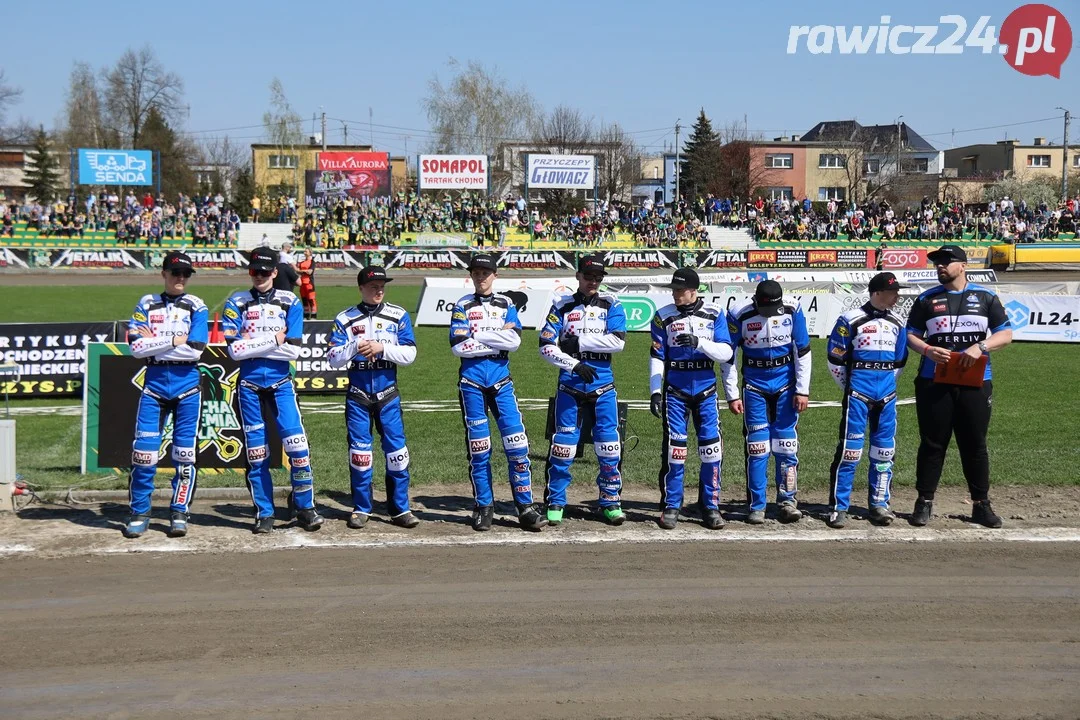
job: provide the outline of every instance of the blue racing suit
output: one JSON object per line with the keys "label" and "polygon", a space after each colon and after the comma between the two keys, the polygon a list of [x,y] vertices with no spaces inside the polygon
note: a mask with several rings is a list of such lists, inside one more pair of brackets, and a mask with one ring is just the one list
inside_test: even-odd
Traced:
{"label": "blue racing suit", "polygon": [[516,306],[504,296],[471,294],[461,298],[453,308],[449,338],[453,354],[461,359],[458,389],[465,427],[471,479],[476,505],[482,507],[490,506],[494,503],[491,470],[491,439],[487,414],[489,409],[497,424],[508,463],[508,472],[515,503],[520,507],[532,504],[531,477],[528,441],[509,369],[508,353],[519,349],[522,329]]}
{"label": "blue racing suit", "polygon": [[[201,399],[198,361],[208,341],[207,307],[202,300],[191,294],[174,296],[163,293],[145,295],[135,307],[129,325],[127,337],[132,356],[148,360],[138,409],[129,483],[129,500],[132,515],[149,515],[151,506],[151,495],[162,442],[162,433],[169,413],[173,415],[172,457],[176,470],[172,483],[173,494],[170,511],[187,513],[196,489],[197,471],[197,441],[200,421]],[[185,335],[187,343],[173,347],[174,337]]]}
{"label": "blue racing suit", "polygon": [[[682,508],[689,419],[692,415],[697,434],[700,463],[698,503],[703,510],[714,510],[719,508],[723,446],[717,399],[717,379],[713,364],[729,362],[734,355],[724,311],[721,307],[698,299],[695,303],[683,306],[667,305],[656,312],[651,325],[652,343],[650,366],[650,394],[662,392],[662,417],[664,428],[661,468],[659,474],[661,509]],[[697,338],[696,344],[677,344],[676,337],[689,334]]]}
{"label": "blue racing suit", "polygon": [[889,311],[876,309],[868,302],[861,307],[844,313],[837,320],[828,341],[828,360],[831,373],[844,392],[838,445],[830,470],[830,506],[836,511],[848,511],[855,473],[863,452],[865,434],[870,433],[869,507],[888,507],[895,449],[897,380],[907,359],[907,339],[903,321]]}
{"label": "blue racing suit", "polygon": [[[746,451],[747,498],[751,511],[765,510],[767,502],[767,480],[770,449],[775,458],[778,503],[796,503],[798,468],[797,412],[793,408],[794,395],[809,396],[811,357],[808,331],[802,310],[798,306],[780,305],[776,314],[762,314],[752,301],[744,301],[729,310],[729,330],[733,345],[742,349],[744,424]],[[734,362],[724,365],[723,374],[726,398],[730,402],[739,397],[735,368]]]}
{"label": "blue racing suit", "polygon": [[[401,306],[385,303],[374,306],[362,303],[337,314],[329,342],[328,362],[334,369],[348,366],[350,383],[345,404],[353,511],[369,515],[373,512],[373,446],[372,425],[379,431],[385,459],[386,492],[389,513],[393,518],[409,512],[410,455],[406,444],[399,391],[397,385],[397,367],[414,363],[417,353],[410,315]],[[384,345],[381,354],[370,360],[359,353],[358,346],[363,341],[375,341]]]}
{"label": "blue racing suit", "polygon": [[[291,374],[291,362],[299,356],[303,325],[303,309],[300,300],[291,292],[273,289],[264,293],[251,289],[234,293],[227,300],[224,311],[223,331],[231,358],[240,362],[240,378],[238,391],[248,462],[247,481],[259,519],[274,516],[273,487],[269,464],[270,455],[265,425],[269,418],[275,422],[291,468],[292,499],[297,509],[314,508],[313,478],[307,437],[302,422]],[[285,340],[279,347],[276,336],[279,331],[285,331]]]}
{"label": "blue racing suit", "polygon": [[[621,443],[618,431],[617,399],[611,364],[611,354],[624,350],[626,326],[625,311],[615,295],[600,292],[588,298],[577,293],[556,298],[540,334],[540,354],[548,362],[560,369],[555,404],[555,429],[547,461],[545,502],[549,506],[565,506],[567,489],[571,481],[570,466],[575,455],[581,428],[582,412],[591,412],[594,418],[593,440],[599,466],[598,480],[600,507],[618,506],[621,501]],[[597,378],[588,384],[571,370],[579,363],[585,363],[596,371]]]}

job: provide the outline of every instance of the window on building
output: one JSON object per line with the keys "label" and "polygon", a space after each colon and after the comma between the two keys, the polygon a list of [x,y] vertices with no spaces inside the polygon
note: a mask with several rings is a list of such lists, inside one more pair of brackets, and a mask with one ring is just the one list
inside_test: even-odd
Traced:
{"label": "window on building", "polygon": [[843,155],[835,154],[821,154],[819,157],[819,168],[842,168],[846,167],[846,160]]}
{"label": "window on building", "polygon": [[819,187],[818,192],[818,201],[826,201],[830,200],[843,201],[845,198],[846,188],[842,187]]}
{"label": "window on building", "polygon": [[901,172],[906,173],[928,173],[928,158],[907,158],[901,161]]}
{"label": "window on building", "polygon": [[272,169],[290,169],[298,167],[298,156],[294,155],[268,155],[268,167]]}
{"label": "window on building", "polygon": [[787,154],[767,154],[765,160],[765,168],[791,169],[793,166],[793,155],[789,153]]}
{"label": "window on building", "polygon": [[1027,155],[1027,166],[1034,168],[1051,168],[1050,155]]}
{"label": "window on building", "polygon": [[1076,168],[1080,168],[1080,153],[1073,155],[1073,166]]}
{"label": "window on building", "polygon": [[864,174],[869,175],[877,175],[880,171],[881,161],[878,159],[868,159],[864,161]]}
{"label": "window on building", "polygon": [[793,197],[793,187],[769,187],[769,201],[786,199],[791,200]]}

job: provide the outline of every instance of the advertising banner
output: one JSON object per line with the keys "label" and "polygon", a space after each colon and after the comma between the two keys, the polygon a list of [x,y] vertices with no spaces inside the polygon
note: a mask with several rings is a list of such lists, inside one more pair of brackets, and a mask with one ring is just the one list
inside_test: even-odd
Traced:
{"label": "advertising banner", "polygon": [[1047,342],[1080,342],[1080,296],[1039,295],[1002,293],[1000,297],[1007,315],[1012,325],[1014,339]]}
{"label": "advertising banner", "polygon": [[548,250],[544,251],[506,251],[496,255],[497,267],[512,270],[551,270],[564,269],[576,273],[576,258],[573,252]]}
{"label": "advertising banner", "polygon": [[305,171],[305,188],[309,206],[325,205],[327,201],[347,197],[356,199],[391,195],[391,171],[389,154],[380,152],[320,152],[317,156],[316,171]]}
{"label": "advertising banner", "polygon": [[115,269],[128,269],[141,270],[146,268],[146,252],[141,250],[108,249],[92,250],[73,249],[69,248],[49,251],[49,268]]}
{"label": "advertising banner", "polygon": [[93,323],[0,323],[0,361],[19,365],[19,380],[0,379],[0,394],[5,393],[13,397],[81,397],[87,344],[91,342],[114,342],[116,329],[114,321]]}
{"label": "advertising banner", "polygon": [[[889,248],[881,252],[883,270],[927,269],[927,249],[908,248]],[[877,265],[877,255],[878,251],[874,251],[873,265]]]}
{"label": "advertising banner", "polygon": [[329,339],[333,326],[333,320],[306,320],[304,324],[301,346],[300,356],[294,363],[294,383],[298,393],[344,393],[348,387],[348,375],[346,370],[336,370],[330,367],[326,358]]}
{"label": "advertising banner", "polygon": [[113,185],[146,186],[153,185],[152,158],[152,150],[112,150],[79,148],[78,152],[78,185]]}
{"label": "advertising banner", "polygon": [[420,155],[419,160],[418,189],[488,189],[488,157],[484,155]]}
{"label": "advertising banner", "polygon": [[[129,355],[128,345],[118,343],[93,343],[88,346],[86,367],[83,423],[82,472],[121,472],[130,466],[138,404],[147,368],[142,361]],[[202,408],[197,436],[197,465],[200,471],[243,470],[246,466],[241,418],[238,401],[239,365],[229,358],[224,346],[209,346],[199,365],[201,378]],[[271,467],[281,467],[283,454],[275,423],[266,423]],[[159,454],[161,471],[171,466],[171,436],[173,419],[171,415],[166,419]]]}
{"label": "advertising banner", "polygon": [[29,251],[18,249],[0,248],[0,269],[29,269]]}
{"label": "advertising banner", "polygon": [[[571,275],[563,278],[542,277],[523,279],[496,278],[493,286],[494,292],[506,296],[517,308],[523,327],[535,329],[541,326],[549,308],[553,291],[560,294],[574,291],[577,282]],[[425,277],[414,323],[418,325],[449,326],[453,306],[460,299],[474,291],[470,279],[463,274],[459,279],[444,277]]]}
{"label": "advertising banner", "polygon": [[790,250],[747,250],[747,267],[755,268],[869,268],[869,252],[864,250]]}
{"label": "advertising banner", "polygon": [[[190,257],[194,268],[201,270],[233,270],[246,268],[248,264],[247,254],[235,249],[211,250],[201,249],[185,249],[185,253]],[[147,270],[160,270],[167,251],[163,249],[144,250],[146,266]]]}
{"label": "advertising banner", "polygon": [[573,189],[592,190],[596,186],[595,157],[584,155],[562,155],[528,154],[527,159],[527,187],[532,188]]}

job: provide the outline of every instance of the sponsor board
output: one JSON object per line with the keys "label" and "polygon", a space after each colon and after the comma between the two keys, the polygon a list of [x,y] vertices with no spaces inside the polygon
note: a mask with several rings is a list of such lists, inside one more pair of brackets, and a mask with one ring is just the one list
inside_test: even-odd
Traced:
{"label": "sponsor board", "polygon": [[386,254],[385,268],[420,269],[434,269],[447,270],[455,268],[467,268],[467,253],[462,253],[450,251],[434,251],[430,252],[414,251],[398,251]]}
{"label": "sponsor board", "polygon": [[676,257],[674,253],[656,250],[648,251],[634,251],[612,250],[604,253],[604,261],[609,269],[646,269],[667,268],[676,269],[681,266],[676,264]]}
{"label": "sponsor board", "polygon": [[77,150],[78,166],[78,185],[105,185],[148,186],[153,184],[152,159],[152,152],[148,150],[114,150],[81,148]]}
{"label": "sponsor board", "polygon": [[347,197],[357,199],[391,195],[391,171],[389,154],[380,152],[319,152],[317,156],[315,170],[305,172],[305,191],[307,195],[306,203],[310,206],[326,205],[332,199]]}
{"label": "sponsor board", "polygon": [[864,250],[795,250],[779,249],[781,250],[747,250],[747,267],[755,268],[868,268],[869,252]]}
{"label": "sponsor board", "polygon": [[138,269],[145,269],[145,254],[120,249],[102,250],[82,250],[69,248],[57,251],[50,264],[51,268],[121,269],[127,268]]}
{"label": "sponsor board", "polygon": [[595,164],[595,157],[590,155],[563,155],[527,154],[526,182],[529,188],[549,188],[590,190],[595,188],[596,183]]}
{"label": "sponsor board", "polygon": [[420,155],[418,161],[418,181],[420,189],[486,189],[488,185],[488,157],[484,155]]}
{"label": "sponsor board", "polygon": [[880,259],[882,270],[926,269],[927,265],[927,250],[919,248],[890,248],[882,251],[875,251],[874,264]]}
{"label": "sponsor board", "polygon": [[576,270],[573,253],[560,251],[507,251],[496,255],[497,267],[513,270],[536,269],[552,270],[566,268],[572,271]]}
{"label": "sponsor board", "polygon": [[78,397],[82,395],[83,378],[86,367],[86,345],[92,342],[113,342],[116,337],[116,323],[20,323],[0,324],[0,361],[19,365],[19,380],[0,378],[0,393],[16,397]]}

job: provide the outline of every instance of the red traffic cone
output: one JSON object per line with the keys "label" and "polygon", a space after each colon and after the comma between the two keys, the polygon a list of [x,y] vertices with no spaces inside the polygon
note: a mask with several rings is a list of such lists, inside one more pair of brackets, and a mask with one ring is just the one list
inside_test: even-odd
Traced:
{"label": "red traffic cone", "polygon": [[209,335],[209,344],[225,344],[225,339],[224,334],[221,327],[219,317],[215,312],[212,326],[211,327]]}

